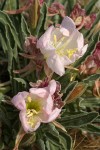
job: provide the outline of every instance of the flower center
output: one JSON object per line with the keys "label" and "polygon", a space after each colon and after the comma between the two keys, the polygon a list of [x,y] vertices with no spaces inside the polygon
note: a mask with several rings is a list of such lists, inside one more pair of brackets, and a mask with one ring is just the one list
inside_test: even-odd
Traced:
{"label": "flower center", "polygon": [[27,108],[26,113],[26,115],[28,124],[32,127],[34,126],[34,121],[35,123],[34,117],[37,117],[40,111],[40,107],[41,109],[39,101],[35,100],[37,99],[33,100],[29,95],[27,98],[26,105],[26,110]]}
{"label": "flower center", "polygon": [[77,26],[81,24],[83,19],[82,16],[78,16],[80,17],[77,17],[75,21],[75,25]]}
{"label": "flower center", "polygon": [[68,56],[66,57],[71,58],[73,55],[77,50],[77,48],[72,49],[68,49],[66,48],[68,44],[71,39],[70,39],[66,41],[66,37],[63,36],[62,38],[59,39],[61,40],[57,41],[57,37],[54,33],[53,38],[54,40],[53,45],[56,49],[56,54],[57,54],[62,57],[64,56]]}

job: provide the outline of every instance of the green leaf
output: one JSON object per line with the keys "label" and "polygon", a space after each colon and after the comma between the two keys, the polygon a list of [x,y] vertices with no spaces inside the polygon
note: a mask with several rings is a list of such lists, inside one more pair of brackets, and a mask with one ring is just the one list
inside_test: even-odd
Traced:
{"label": "green leaf", "polygon": [[9,127],[10,130],[11,124],[7,116],[7,113],[6,108],[5,108],[2,106],[0,106],[0,120]]}
{"label": "green leaf", "polygon": [[20,78],[14,78],[14,80],[15,80],[23,85],[24,85],[25,88],[26,86],[26,81],[24,79]]}
{"label": "green leaf", "polygon": [[90,14],[90,13],[92,10],[94,6],[98,1],[99,0],[90,0],[89,2],[85,7],[86,13],[87,15]]}
{"label": "green leaf", "polygon": [[47,150],[45,148],[45,144],[43,140],[42,139],[38,139],[37,141],[37,145],[40,150]]}
{"label": "green leaf", "polygon": [[51,150],[52,147],[54,150],[58,149],[59,150],[71,150],[72,146],[72,140],[70,136],[68,134],[61,131],[60,132],[59,130],[58,135],[53,134],[55,133],[50,132],[46,133],[46,137],[47,135],[46,140],[47,138],[46,144],[47,150],[50,149]]}
{"label": "green leaf", "polygon": [[94,112],[89,112],[91,113],[81,113],[76,115],[72,115],[60,118],[62,119],[58,121],[66,128],[69,127],[77,127],[82,126],[91,122],[98,116],[98,113]]}
{"label": "green leaf", "polygon": [[62,92],[65,93],[67,87],[70,82],[70,79],[71,75],[68,71],[68,73],[59,78],[58,82],[59,81],[61,85]]}
{"label": "green leaf", "polygon": [[68,134],[63,132],[59,132],[60,136],[60,140],[63,146],[64,150],[71,150],[72,148],[72,138],[71,138],[69,134],[68,136]]}
{"label": "green leaf", "polygon": [[44,30],[46,18],[47,11],[47,7],[46,3],[44,3],[41,8],[40,11],[40,16],[36,30],[35,35],[38,37]]}
{"label": "green leaf", "polygon": [[67,15],[71,15],[70,14],[75,4],[75,0],[66,0],[68,1],[67,10]]}
{"label": "green leaf", "polygon": [[31,35],[30,31],[28,27],[28,25],[23,15],[21,17],[21,28],[22,36],[24,37],[24,41],[26,37]]}
{"label": "green leaf", "polygon": [[1,32],[0,39],[2,46],[3,50],[5,51],[3,52],[6,52],[8,56],[8,70],[11,75],[12,64],[13,58],[15,58],[17,62],[18,60],[18,53],[17,48],[19,47],[20,49],[20,42],[18,36],[18,34],[14,26],[12,21],[8,15],[1,11],[0,12],[0,20]]}
{"label": "green leaf", "polygon": [[81,128],[81,129],[93,134],[100,135],[100,126],[92,124],[88,124],[87,126]]}
{"label": "green leaf", "polygon": [[46,150],[60,150],[59,146],[54,145],[54,142],[52,140],[48,139],[46,141]]}
{"label": "green leaf", "polygon": [[84,79],[83,82],[86,83],[93,82],[99,78],[100,78],[100,74],[93,74],[95,75],[91,75]]}
{"label": "green leaf", "polygon": [[85,108],[83,107],[88,107],[93,108],[94,107],[99,108],[100,106],[100,98],[94,98],[96,97],[92,98],[94,97],[90,98],[86,98],[85,100],[81,100],[79,104],[81,108],[82,107]]}

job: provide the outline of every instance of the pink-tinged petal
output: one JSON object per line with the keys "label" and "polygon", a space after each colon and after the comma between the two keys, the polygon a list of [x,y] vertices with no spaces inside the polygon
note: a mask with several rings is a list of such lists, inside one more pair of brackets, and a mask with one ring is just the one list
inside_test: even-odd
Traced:
{"label": "pink-tinged petal", "polygon": [[88,44],[86,44],[81,50],[81,56],[83,56],[87,50]]}
{"label": "pink-tinged petal", "polygon": [[69,36],[70,35],[68,30],[64,28],[61,28],[60,31],[64,36]]}
{"label": "pink-tinged petal", "polygon": [[44,118],[43,117],[41,122],[46,123],[54,121],[59,115],[61,111],[61,109],[55,108],[50,115],[48,115],[46,119]]}
{"label": "pink-tinged petal", "polygon": [[11,102],[12,102],[15,107],[20,110],[22,110],[26,109],[26,105],[25,100],[29,93],[24,91],[25,92],[20,92],[15,96],[13,97]]}
{"label": "pink-tinged petal", "polygon": [[29,130],[29,126],[27,122],[26,115],[26,110],[22,110],[24,111],[20,111],[19,116],[22,126],[25,132],[29,132],[30,128]]}
{"label": "pink-tinged petal", "polygon": [[44,49],[46,49],[46,45],[47,47],[50,41],[51,35],[51,34],[54,29],[54,26],[50,26],[52,27],[49,27],[45,33],[41,36],[37,42],[37,48]]}
{"label": "pink-tinged petal", "polygon": [[48,87],[46,87],[47,91],[52,95],[55,93],[57,85],[56,86],[56,81],[55,80],[51,80],[49,83]]}
{"label": "pink-tinged petal", "polygon": [[48,92],[46,88],[31,88],[30,90],[30,94],[31,93],[36,96],[37,96],[36,101],[38,102],[39,100],[41,107],[40,105],[41,109],[41,112],[43,110],[44,111],[48,114],[50,114],[52,110],[53,106],[53,100],[50,94],[49,95],[49,90]]}
{"label": "pink-tinged petal", "polygon": [[[80,34],[81,36],[81,33],[75,29],[69,38],[66,42],[66,46],[64,50],[67,52],[67,50],[72,50],[77,49],[77,50],[81,47],[79,44],[81,38]],[[81,45],[83,45],[83,41],[82,39],[82,44]],[[79,42],[78,43],[78,41],[79,41]],[[79,48],[78,47],[79,45]],[[67,54],[67,53],[66,52],[66,54]]]}
{"label": "pink-tinged petal", "polygon": [[19,115],[20,120],[23,128],[26,133],[35,131],[40,125],[40,123],[41,123],[39,118],[35,116],[33,118],[33,122],[31,123],[33,123],[32,127],[28,124],[26,115],[26,111],[24,110],[20,112]]}
{"label": "pink-tinged petal", "polygon": [[43,99],[43,98],[47,98],[49,93],[47,91],[45,88],[30,88],[29,92],[30,90],[30,94],[31,93],[38,96],[39,97]]}
{"label": "pink-tinged petal", "polygon": [[42,108],[42,112],[41,110],[42,117],[46,115],[47,115],[51,114],[53,107],[53,100],[50,94],[49,94],[47,98],[47,99],[42,100],[42,105],[43,103]]}
{"label": "pink-tinged petal", "polygon": [[[63,19],[63,20],[61,24],[61,30],[64,35],[65,33],[67,37],[68,36],[74,31],[76,27],[75,24],[72,19],[67,16]],[[62,29],[66,29],[66,33],[65,30]],[[64,32],[63,33],[63,31],[64,31]]]}
{"label": "pink-tinged petal", "polygon": [[64,66],[67,66],[73,63],[73,60],[68,58],[66,55],[64,58]]}
{"label": "pink-tinged petal", "polygon": [[77,30],[78,34],[77,32],[78,36],[77,41],[78,46],[78,50],[81,50],[82,49],[84,45],[84,41],[83,34],[78,31]]}
{"label": "pink-tinged petal", "polygon": [[46,60],[47,64],[52,71],[61,76],[65,73],[64,64],[62,61],[63,59],[58,55],[54,55],[50,57]]}

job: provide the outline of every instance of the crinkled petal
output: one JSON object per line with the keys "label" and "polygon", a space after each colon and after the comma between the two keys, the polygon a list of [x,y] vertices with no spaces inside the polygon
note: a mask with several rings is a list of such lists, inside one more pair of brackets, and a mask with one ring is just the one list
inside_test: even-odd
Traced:
{"label": "crinkled petal", "polygon": [[55,80],[51,80],[49,83],[48,87],[46,87],[47,91],[52,95],[55,93],[56,89],[56,81]]}
{"label": "crinkled petal", "polygon": [[52,31],[54,30],[54,26],[50,26],[52,27],[49,27],[45,33],[41,36],[37,42],[37,48],[44,49],[46,50],[46,48],[48,45],[50,41]]}
{"label": "crinkled petal", "polygon": [[48,96],[48,91],[44,88],[31,88],[29,89],[30,93],[34,94],[41,98],[47,98]]}
{"label": "crinkled petal", "polygon": [[[75,29],[76,28],[75,24],[72,19],[67,16],[66,16],[63,20],[61,24],[61,30],[60,31],[64,34],[62,35],[69,36],[71,33],[72,35],[72,33]],[[66,30],[65,31],[65,29],[66,29]]]}
{"label": "crinkled petal", "polygon": [[64,64],[63,59],[57,55],[54,55],[52,56],[48,58],[47,57],[46,63],[47,61],[47,64],[52,71],[61,76],[65,73]]}
{"label": "crinkled petal", "polygon": [[28,95],[30,93],[23,91],[25,92],[20,92],[15,96],[13,97],[12,101],[11,101],[16,108],[20,110],[22,110],[26,109],[25,99]]}
{"label": "crinkled petal", "polygon": [[40,125],[40,123],[41,123],[39,118],[35,116],[34,115],[33,120],[32,124],[33,122],[32,127],[28,124],[26,115],[26,111],[24,110],[20,112],[19,115],[20,120],[23,128],[26,133],[35,131]]}
{"label": "crinkled petal", "polygon": [[[46,123],[54,121],[59,115],[61,111],[61,109],[55,108],[50,115],[46,116],[46,120],[44,116],[42,116],[42,121],[40,122]],[[44,117],[44,118],[43,119],[43,117]]]}

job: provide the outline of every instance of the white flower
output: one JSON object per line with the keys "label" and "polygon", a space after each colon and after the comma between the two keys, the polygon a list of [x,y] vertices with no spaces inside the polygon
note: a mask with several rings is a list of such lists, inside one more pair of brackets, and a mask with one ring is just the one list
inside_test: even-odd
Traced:
{"label": "white flower", "polygon": [[44,56],[46,60],[47,64],[52,71],[61,76],[65,73],[65,67],[73,63],[82,56],[86,52],[87,46],[86,44],[84,47],[84,39],[82,33],[81,33],[77,30],[75,25],[71,18],[70,18],[66,16],[63,20],[61,24],[60,28],[56,28],[53,26],[49,27],[47,31],[41,36],[37,42],[37,48],[40,48],[41,52]]}

